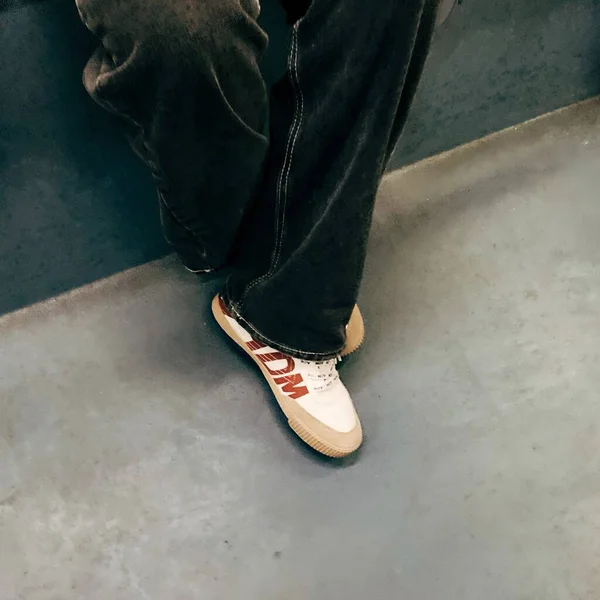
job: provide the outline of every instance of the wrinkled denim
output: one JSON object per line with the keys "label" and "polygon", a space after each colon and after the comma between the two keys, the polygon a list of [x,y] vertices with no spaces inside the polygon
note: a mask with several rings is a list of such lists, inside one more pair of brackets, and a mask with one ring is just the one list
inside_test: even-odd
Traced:
{"label": "wrinkled denim", "polygon": [[[94,100],[126,121],[132,146],[151,169],[157,186],[165,235],[189,269],[202,272],[232,266],[223,294],[228,309],[256,338],[284,352],[306,359],[324,359],[337,355],[345,344],[345,328],[358,296],[376,192],[388,160],[400,134],[425,61],[434,24],[437,0],[313,0],[306,12],[294,13],[286,76],[268,93],[259,66],[268,38],[256,21],[260,9],[257,0],[77,0],[81,18],[102,43],[85,68],[84,84]],[[286,0],[291,9],[300,5]]]}

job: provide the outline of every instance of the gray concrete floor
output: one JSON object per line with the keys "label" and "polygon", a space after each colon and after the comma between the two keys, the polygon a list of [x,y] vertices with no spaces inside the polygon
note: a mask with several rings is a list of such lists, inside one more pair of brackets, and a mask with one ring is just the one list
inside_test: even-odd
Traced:
{"label": "gray concrete floor", "polygon": [[207,304],[218,282],[201,285],[168,258],[0,319],[0,597],[4,600],[215,600],[364,600],[416,599],[423,600],[575,600],[600,598],[600,313],[600,103],[593,100],[389,175],[381,190],[361,304],[369,330],[365,349],[342,367],[362,418],[367,439],[360,454],[344,462],[324,460],[303,447],[286,427],[253,367],[222,338],[210,320]]}

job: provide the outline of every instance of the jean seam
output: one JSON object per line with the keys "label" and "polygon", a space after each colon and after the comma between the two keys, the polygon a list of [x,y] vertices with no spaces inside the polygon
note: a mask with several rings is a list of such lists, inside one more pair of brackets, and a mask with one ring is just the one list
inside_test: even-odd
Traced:
{"label": "jean seam", "polygon": [[166,200],[162,190],[158,189],[159,198],[162,204],[168,211],[170,215],[174,218],[178,225],[184,229],[200,246],[203,254],[202,258],[210,270],[216,270],[206,256],[206,245],[201,235],[184,224],[174,211],[171,206]]}
{"label": "jean seam", "polygon": [[[163,191],[159,186],[167,180],[163,170],[160,165],[158,155],[147,139],[144,126],[138,121],[126,113],[116,107],[109,101],[105,98],[98,97],[101,102],[105,104],[116,114],[129,121],[140,130],[144,146],[150,155],[150,159],[145,161],[152,171],[153,177],[157,183],[157,191],[160,201],[177,223],[181,227],[200,245],[201,251],[206,255],[206,245],[201,235],[195,231],[186,226],[178,216],[166,199]],[[207,257],[201,256],[211,271],[214,269]]]}
{"label": "jean seam", "polygon": [[119,109],[112,103],[105,98],[100,96],[99,91],[99,77],[97,81],[96,90],[96,97],[98,102],[105,105],[116,115],[128,121],[135,126],[139,128],[143,133],[143,126],[135,119],[128,114]]}
{"label": "jean seam", "polygon": [[301,20],[293,26],[293,36],[291,49],[288,59],[288,69],[295,100],[295,107],[294,116],[290,128],[284,158],[278,180],[276,195],[275,242],[267,272],[247,285],[240,298],[240,309],[243,308],[245,300],[252,289],[273,275],[281,257],[285,225],[286,210],[289,185],[289,176],[296,144],[301,129],[304,116],[304,100],[298,73],[298,30]]}

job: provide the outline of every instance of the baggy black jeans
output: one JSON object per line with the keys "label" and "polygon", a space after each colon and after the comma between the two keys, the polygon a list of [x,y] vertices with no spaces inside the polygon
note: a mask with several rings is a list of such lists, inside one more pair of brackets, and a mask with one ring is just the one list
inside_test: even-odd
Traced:
{"label": "baggy black jeans", "polygon": [[222,293],[227,307],[255,337],[281,351],[312,361],[336,356],[345,344],[345,328],[358,296],[376,193],[388,159],[401,131],[424,64],[434,24],[438,0],[315,0],[293,25],[286,75],[268,94],[258,66],[268,38],[256,22],[260,8],[257,0],[76,0],[81,18],[102,43],[85,68],[84,83],[93,99],[128,122],[132,146],[151,169],[158,189],[164,233],[189,269],[214,270],[231,263],[234,267]]}

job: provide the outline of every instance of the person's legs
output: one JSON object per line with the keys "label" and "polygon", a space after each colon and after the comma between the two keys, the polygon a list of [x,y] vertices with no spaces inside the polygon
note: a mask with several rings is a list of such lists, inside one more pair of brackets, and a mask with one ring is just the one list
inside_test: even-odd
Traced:
{"label": "person's legs", "polygon": [[[264,84],[257,67],[266,38],[255,22],[258,10],[255,0],[79,0],[79,10],[88,27],[102,39],[102,45],[87,65],[84,75],[85,87],[101,105],[124,118],[131,126],[133,147],[153,170],[159,192],[165,232],[186,265],[193,270],[207,270],[224,264],[261,172],[266,145],[262,132],[267,105]],[[277,353],[256,341],[222,310],[218,299],[213,307],[220,324],[263,368],[284,411],[293,404],[294,421],[290,422],[305,440],[325,454],[341,456],[355,450],[363,436],[351,401],[332,364],[301,363]],[[325,402],[334,392],[335,402]]]}
{"label": "person's legs", "polygon": [[355,451],[362,443],[362,429],[352,401],[337,372],[337,358],[347,342],[346,327],[354,309],[362,274],[376,191],[388,159],[400,133],[425,60],[435,19],[436,0],[380,0],[367,5],[361,0],[313,0],[307,14],[294,24],[287,77],[274,88],[271,99],[271,138],[264,185],[238,240],[238,261],[222,295],[213,301],[213,314],[225,332],[257,363],[294,431],[313,448],[329,456],[341,457]]}
{"label": "person's legs", "polygon": [[189,269],[200,271],[217,269],[225,263],[243,217],[260,180],[267,144],[264,133],[268,109],[266,89],[258,65],[268,39],[256,22],[259,10],[257,0],[76,0],[83,21],[102,41],[84,71],[84,85],[97,102],[126,120],[130,127],[132,146],[151,168],[157,185],[165,234]]}
{"label": "person's legs", "polygon": [[[349,395],[338,376],[335,357],[345,344],[345,328],[356,302],[376,191],[386,162],[398,136],[424,60],[433,22],[435,0],[379,0],[367,6],[360,0],[313,0],[307,14],[294,25],[287,77],[275,87],[271,100],[271,140],[261,188],[239,236],[236,268],[222,296],[213,301],[213,311],[220,325],[258,364],[295,432],[315,449],[331,456],[343,456],[358,448],[362,440],[361,425]],[[84,82],[91,95],[103,106],[125,118],[132,127],[133,146],[153,170],[160,196],[165,232],[189,268],[208,271],[225,263],[259,178],[268,144],[262,133],[266,110],[266,94],[257,64],[267,39],[256,23],[256,0],[78,0],[84,22],[102,39],[102,46],[86,67]]]}
{"label": "person's legs", "polygon": [[435,19],[436,0],[379,0],[367,4],[362,0],[313,0],[307,14],[294,24],[287,76],[274,88],[271,98],[271,135],[264,188],[243,227],[237,269],[228,282],[223,299],[229,311],[257,339],[290,356],[320,361],[338,355],[345,344],[345,328],[357,299],[376,192],[386,164],[401,131],[426,56]]}

